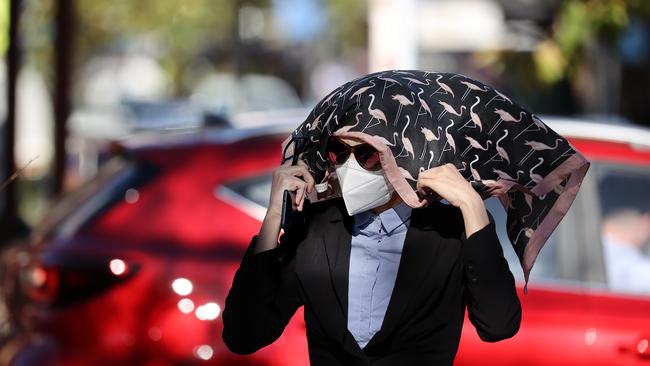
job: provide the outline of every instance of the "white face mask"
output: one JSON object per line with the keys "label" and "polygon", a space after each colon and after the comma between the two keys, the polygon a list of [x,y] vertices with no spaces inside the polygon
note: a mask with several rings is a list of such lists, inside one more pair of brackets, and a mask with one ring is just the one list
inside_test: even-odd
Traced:
{"label": "white face mask", "polygon": [[350,155],[345,163],[336,166],[335,168],[344,202],[349,215],[352,216],[356,214],[383,205],[391,200],[393,189],[385,177],[382,170],[376,171],[369,171],[360,166],[354,157]]}

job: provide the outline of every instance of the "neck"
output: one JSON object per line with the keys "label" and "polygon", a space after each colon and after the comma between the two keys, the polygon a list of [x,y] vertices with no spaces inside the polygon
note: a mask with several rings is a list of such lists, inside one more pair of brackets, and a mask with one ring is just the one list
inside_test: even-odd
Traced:
{"label": "neck", "polygon": [[375,214],[379,214],[384,211],[386,210],[394,207],[401,203],[402,201],[401,197],[396,193],[398,192],[393,192],[393,194],[390,200],[385,204],[372,209],[372,210]]}

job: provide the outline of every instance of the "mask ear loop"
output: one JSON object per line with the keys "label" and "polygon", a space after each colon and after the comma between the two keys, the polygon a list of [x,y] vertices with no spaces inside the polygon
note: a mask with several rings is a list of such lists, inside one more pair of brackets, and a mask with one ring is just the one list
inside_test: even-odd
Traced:
{"label": "mask ear loop", "polygon": [[[330,181],[332,178],[333,173],[334,175],[334,169],[332,164],[328,162],[328,163],[325,170],[323,179],[321,183],[315,184],[315,189],[317,193],[323,193],[329,190],[331,185]],[[326,143],[329,145],[329,140],[331,139],[331,135]]]}

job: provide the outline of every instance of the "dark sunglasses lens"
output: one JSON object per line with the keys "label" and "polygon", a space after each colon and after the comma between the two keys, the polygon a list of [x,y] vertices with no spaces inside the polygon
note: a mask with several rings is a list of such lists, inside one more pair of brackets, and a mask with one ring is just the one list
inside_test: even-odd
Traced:
{"label": "dark sunglasses lens", "polygon": [[341,142],[334,139],[330,141],[328,149],[328,157],[329,161],[333,164],[343,164],[347,159],[349,155],[349,151],[347,147]]}
{"label": "dark sunglasses lens", "polygon": [[360,164],[364,169],[371,170],[377,170],[381,169],[381,166],[379,156],[379,152],[371,146],[366,144],[358,146],[355,150],[355,156]]}

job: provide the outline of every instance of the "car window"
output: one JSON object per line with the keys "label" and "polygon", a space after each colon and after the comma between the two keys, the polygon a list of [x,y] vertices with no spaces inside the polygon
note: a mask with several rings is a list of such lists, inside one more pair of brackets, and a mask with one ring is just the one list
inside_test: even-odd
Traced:
{"label": "car window", "polygon": [[224,185],[241,196],[260,206],[267,207],[270,195],[271,185],[271,174],[264,174],[229,183]]}
{"label": "car window", "polygon": [[615,165],[603,165],[598,175],[598,192],[600,204],[600,236],[608,288],[615,292],[645,294],[650,296],[650,196],[648,192],[650,185],[650,169],[638,167]]}

